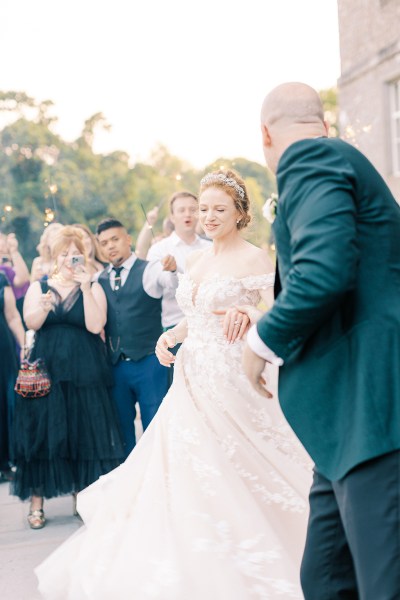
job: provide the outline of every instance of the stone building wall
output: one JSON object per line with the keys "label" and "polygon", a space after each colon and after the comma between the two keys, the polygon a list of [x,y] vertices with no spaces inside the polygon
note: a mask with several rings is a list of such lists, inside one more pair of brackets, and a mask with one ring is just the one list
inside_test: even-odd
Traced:
{"label": "stone building wall", "polygon": [[395,82],[400,80],[400,0],[338,0],[338,9],[341,63],[341,74],[338,84],[339,93],[340,135],[353,143],[369,158],[385,179],[398,201],[400,202],[400,172],[394,172],[393,162],[392,131],[390,96]]}

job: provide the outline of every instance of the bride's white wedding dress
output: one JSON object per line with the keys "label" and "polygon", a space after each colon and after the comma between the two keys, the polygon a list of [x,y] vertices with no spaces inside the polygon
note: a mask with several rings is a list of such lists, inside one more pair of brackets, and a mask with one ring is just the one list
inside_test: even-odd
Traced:
{"label": "bride's white wedding dress", "polygon": [[307,523],[307,498],[311,480],[311,462],[283,418],[276,397],[270,401],[254,392],[241,368],[242,342],[229,343],[224,340],[220,319],[211,310],[236,304],[259,304],[259,290],[273,285],[272,275],[237,278],[217,276],[196,286],[188,275],[182,275],[177,295],[178,300],[188,320],[188,335],[176,358],[174,381],[156,416],[125,463],[80,493],[78,497],[78,510],[86,524],[36,569],[43,597],[52,600],[217,600],[301,599],[299,571]]}

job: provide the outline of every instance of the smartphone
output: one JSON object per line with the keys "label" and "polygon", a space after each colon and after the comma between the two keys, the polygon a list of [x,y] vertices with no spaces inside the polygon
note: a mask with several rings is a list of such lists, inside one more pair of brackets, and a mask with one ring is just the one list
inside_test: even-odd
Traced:
{"label": "smartphone", "polygon": [[77,268],[77,266],[83,266],[85,262],[84,256],[82,255],[73,255],[70,260],[71,268]]}

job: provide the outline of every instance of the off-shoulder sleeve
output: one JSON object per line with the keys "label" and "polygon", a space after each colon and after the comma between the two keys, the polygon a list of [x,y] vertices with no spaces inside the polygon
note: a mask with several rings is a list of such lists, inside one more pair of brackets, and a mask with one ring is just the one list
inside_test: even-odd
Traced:
{"label": "off-shoulder sleeve", "polygon": [[269,274],[257,275],[253,275],[243,278],[242,282],[245,289],[250,290],[265,290],[274,286],[275,274],[270,272]]}

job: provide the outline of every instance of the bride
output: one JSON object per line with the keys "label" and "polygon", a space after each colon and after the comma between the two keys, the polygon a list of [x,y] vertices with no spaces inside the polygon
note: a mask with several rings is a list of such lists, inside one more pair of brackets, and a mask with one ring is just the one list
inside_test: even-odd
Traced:
{"label": "bride", "polygon": [[[169,367],[174,360],[174,381],[156,416],[125,463],[78,494],[78,510],[86,524],[62,545],[36,569],[42,596],[49,600],[204,600],[301,599],[299,571],[307,523],[307,498],[311,480],[311,463],[281,414],[277,399],[263,397],[254,391],[241,368],[242,340],[249,319],[254,322],[260,314],[256,308],[262,299],[268,303],[274,278],[267,253],[244,240],[240,232],[250,221],[248,196],[243,180],[234,171],[215,171],[202,178],[199,201],[200,221],[206,233],[213,241],[212,248],[190,255],[186,273],[180,277],[177,299],[185,315],[184,321],[158,338],[156,353],[161,363]],[[169,348],[184,341],[175,359]],[[272,370],[264,375],[270,386],[276,373]]]}

